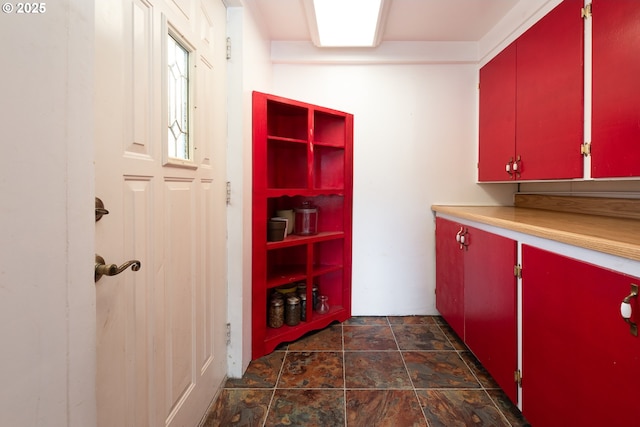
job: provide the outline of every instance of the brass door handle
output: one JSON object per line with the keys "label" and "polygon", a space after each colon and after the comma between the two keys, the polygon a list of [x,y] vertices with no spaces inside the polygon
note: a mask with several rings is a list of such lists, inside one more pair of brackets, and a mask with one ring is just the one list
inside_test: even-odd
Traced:
{"label": "brass door handle", "polygon": [[126,262],[120,266],[113,264],[106,265],[104,258],[96,254],[95,257],[95,266],[94,281],[97,282],[103,275],[112,276],[116,275],[121,273],[130,267],[134,271],[140,270],[141,266],[141,262],[138,260],[131,260]]}

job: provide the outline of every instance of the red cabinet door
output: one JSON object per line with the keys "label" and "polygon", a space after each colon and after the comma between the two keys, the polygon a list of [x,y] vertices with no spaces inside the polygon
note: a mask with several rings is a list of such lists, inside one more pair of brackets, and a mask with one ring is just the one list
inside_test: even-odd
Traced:
{"label": "red cabinet door", "polygon": [[[523,244],[522,365],[522,413],[533,426],[629,427],[639,425],[640,421],[637,405],[640,388],[640,338],[630,334],[628,325],[621,317],[619,308],[622,301],[630,292],[630,283],[640,284],[640,279],[628,276],[560,255]],[[636,299],[631,302],[635,320],[640,322],[640,305]]]}
{"label": "red cabinet door", "polygon": [[584,0],[564,0],[555,8],[517,39],[516,155],[523,159],[519,164],[520,180],[583,178],[583,158],[579,151],[583,140],[583,111],[584,107],[583,90],[583,21],[580,15]]}
{"label": "red cabinet door", "polygon": [[470,227],[466,236],[468,247],[464,259],[465,343],[513,402],[517,402],[517,386],[514,380],[514,373],[517,368],[517,353],[516,278],[513,273],[517,258],[517,243],[513,240]]}
{"label": "red cabinet door", "polygon": [[640,79],[640,59],[637,48],[640,44],[640,11],[637,0],[618,0],[614,2],[603,0],[593,0],[593,69],[592,144],[591,150],[592,160],[592,176],[597,178],[606,177],[623,177],[640,176]]}
{"label": "red cabinet door", "polygon": [[516,47],[515,41],[480,69],[479,127],[478,181],[502,181],[514,179],[512,175],[507,172],[506,165],[514,158],[515,152],[516,124]]}
{"label": "red cabinet door", "polygon": [[464,340],[464,294],[463,271],[464,266],[463,251],[456,239],[456,235],[460,229],[460,225],[452,221],[437,217],[436,222],[436,307],[439,312],[460,338]]}

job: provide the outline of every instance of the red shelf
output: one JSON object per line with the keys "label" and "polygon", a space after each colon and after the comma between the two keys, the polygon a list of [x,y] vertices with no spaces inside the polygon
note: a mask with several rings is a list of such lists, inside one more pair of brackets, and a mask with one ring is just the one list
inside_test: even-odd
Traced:
{"label": "red shelf", "polygon": [[305,187],[303,188],[267,188],[265,191],[265,197],[271,198],[286,197],[306,197],[329,196],[333,195],[338,196],[344,196],[346,192],[344,187],[330,189],[328,188],[322,188],[310,189]]}
{"label": "red shelf", "polygon": [[287,236],[284,240],[275,242],[267,242],[267,250],[275,249],[299,245],[304,244],[336,239],[344,238],[344,232],[322,232],[315,235],[308,236],[292,235]]}
{"label": "red shelf", "polygon": [[283,137],[269,135],[268,137],[267,135],[267,139],[271,141],[277,141],[289,143],[307,144],[309,142],[307,141],[308,140]]}
{"label": "red shelf", "polygon": [[266,353],[271,353],[279,344],[293,341],[299,338],[305,334],[312,331],[324,328],[335,321],[342,322],[351,317],[350,310],[340,306],[332,307],[331,306],[328,314],[319,314],[313,311],[312,320],[300,322],[300,324],[293,327],[285,325],[276,329],[267,327],[264,339],[264,344]]}
{"label": "red shelf", "polygon": [[275,288],[276,287],[305,280],[306,276],[305,265],[292,265],[280,267],[275,271],[268,274],[266,285],[267,289]]}
{"label": "red shelf", "polygon": [[[353,116],[347,113],[258,92],[253,93],[253,209],[252,232],[252,358],[256,359],[272,351],[281,343],[295,340],[310,331],[320,329],[335,321],[344,321],[350,317],[351,297],[351,285],[353,133]],[[321,295],[329,297],[330,313],[321,316],[308,308],[309,318],[296,327],[267,328],[267,303],[274,287],[301,282],[307,284],[307,302],[312,301],[312,287],[317,284]],[[310,201],[318,210],[317,234],[309,236],[289,235],[283,241],[267,242],[267,222],[277,211],[294,209]]]}

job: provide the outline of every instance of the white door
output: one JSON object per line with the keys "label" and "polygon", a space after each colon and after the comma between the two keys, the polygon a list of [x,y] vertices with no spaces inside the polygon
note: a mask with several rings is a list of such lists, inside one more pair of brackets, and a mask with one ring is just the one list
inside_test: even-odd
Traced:
{"label": "white door", "polygon": [[[226,372],[226,224],[225,148],[226,144],[225,84],[226,9],[221,0],[104,0],[95,2],[96,14],[96,124],[95,149],[96,193],[110,213],[96,223],[96,251],[107,263],[120,265],[133,258],[142,261],[138,272],[129,269],[113,277],[104,276],[96,283],[97,325],[97,398],[99,427],[195,426],[204,414]],[[169,120],[174,124],[170,134]]]}

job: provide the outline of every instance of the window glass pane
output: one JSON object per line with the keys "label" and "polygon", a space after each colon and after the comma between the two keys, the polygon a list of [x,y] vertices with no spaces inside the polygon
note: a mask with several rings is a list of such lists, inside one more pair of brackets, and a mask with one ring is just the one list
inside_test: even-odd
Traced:
{"label": "window glass pane", "polygon": [[168,83],[168,157],[189,160],[190,156],[188,119],[189,103],[189,81],[188,70],[189,52],[180,45],[172,36],[167,37]]}

